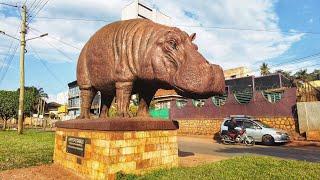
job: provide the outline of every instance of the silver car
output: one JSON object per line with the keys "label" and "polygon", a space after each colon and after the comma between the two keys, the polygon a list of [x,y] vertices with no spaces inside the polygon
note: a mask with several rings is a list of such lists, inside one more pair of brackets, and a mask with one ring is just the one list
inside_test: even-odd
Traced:
{"label": "silver car", "polygon": [[[259,120],[244,116],[240,117],[236,116],[238,117],[234,117],[237,123],[237,125],[236,129],[240,130],[243,126],[246,130],[247,135],[253,137],[255,140],[255,142],[261,142],[267,145],[271,145],[275,143],[285,143],[290,141],[290,137],[286,131],[274,128],[271,127]],[[229,117],[224,119],[223,123],[221,124],[221,128],[220,133],[223,134],[227,132],[228,130],[228,125],[231,121],[231,117]]]}

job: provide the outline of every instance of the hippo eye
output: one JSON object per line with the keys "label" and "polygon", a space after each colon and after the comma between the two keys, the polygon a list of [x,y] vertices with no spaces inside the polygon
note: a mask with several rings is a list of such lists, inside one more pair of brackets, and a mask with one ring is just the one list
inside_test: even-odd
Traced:
{"label": "hippo eye", "polygon": [[177,48],[177,43],[176,42],[172,40],[173,41],[169,41],[170,46],[174,49],[176,50]]}

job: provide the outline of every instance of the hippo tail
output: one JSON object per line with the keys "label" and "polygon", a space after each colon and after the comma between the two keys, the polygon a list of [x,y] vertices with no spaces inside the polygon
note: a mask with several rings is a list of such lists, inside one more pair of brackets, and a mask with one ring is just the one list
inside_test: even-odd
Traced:
{"label": "hippo tail", "polygon": [[80,89],[88,89],[92,87],[92,86],[89,73],[88,70],[88,62],[89,64],[87,57],[87,43],[82,50],[78,59],[77,66],[77,83]]}

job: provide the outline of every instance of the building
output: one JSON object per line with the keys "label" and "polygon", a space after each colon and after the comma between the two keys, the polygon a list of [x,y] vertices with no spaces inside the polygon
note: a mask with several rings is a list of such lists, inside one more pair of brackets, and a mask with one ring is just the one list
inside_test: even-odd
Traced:
{"label": "building", "polygon": [[80,90],[77,84],[77,81],[73,81],[68,84],[69,89],[68,94],[68,116],[70,116],[70,119],[73,119],[80,115]]}
{"label": "building", "polygon": [[246,67],[239,67],[235,68],[229,69],[224,70],[224,73],[225,79],[229,79],[238,78],[249,76],[249,72],[250,73],[248,68]]}
{"label": "building", "polygon": [[[80,90],[78,84],[77,86],[77,81],[73,81],[68,84],[69,89],[68,94],[68,119],[73,119],[80,115]],[[91,113],[95,115],[96,115],[100,114],[100,110],[101,98],[100,92],[98,92],[93,101],[91,108]]]}
{"label": "building", "polygon": [[136,0],[122,9],[122,13],[121,20],[125,20],[139,18],[149,19],[155,22],[166,25],[170,26],[171,24],[171,18],[168,16],[155,9],[152,8],[145,3],[141,2],[143,1]]}
{"label": "building", "polygon": [[[206,100],[202,99],[186,99],[176,94],[175,90],[158,90],[154,98],[154,110],[168,115],[160,117],[167,119],[170,117],[175,119],[184,118],[190,119],[191,118],[218,118],[225,117],[234,114],[246,113],[252,115],[256,115],[260,113],[261,117],[267,112],[257,109],[259,105],[251,106],[252,104],[263,104],[262,101],[268,105],[273,105],[273,107],[277,109],[277,102],[287,97],[283,95],[290,89],[290,94],[296,91],[289,79],[278,73],[279,74],[273,74],[266,76],[261,76],[257,77],[253,76],[247,76],[238,78],[228,79],[226,81],[226,91],[224,95],[212,97]],[[231,104],[223,108],[224,110],[218,113],[213,113],[214,111],[219,110],[225,105],[226,105],[230,98],[233,99]],[[291,113],[291,106],[285,110],[285,114],[288,115]],[[290,95],[290,99],[296,101],[295,93]],[[280,107],[280,112],[273,114],[281,116],[280,114],[284,112]],[[243,110],[244,105],[248,105],[254,109],[247,108]],[[153,111],[154,117],[159,117],[157,113]],[[259,96],[260,101],[255,101],[257,100],[256,96]],[[185,106],[189,107],[185,111],[183,110]],[[236,106],[241,106],[237,111]],[[214,108],[209,111],[207,108]],[[202,110],[200,109],[203,107],[207,107]],[[266,115],[273,115],[268,113]]]}

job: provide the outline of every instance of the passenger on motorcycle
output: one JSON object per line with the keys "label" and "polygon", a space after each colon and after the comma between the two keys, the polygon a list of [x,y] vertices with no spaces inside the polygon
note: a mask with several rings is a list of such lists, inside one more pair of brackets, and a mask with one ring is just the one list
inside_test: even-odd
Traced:
{"label": "passenger on motorcycle", "polygon": [[236,121],[234,117],[232,117],[229,124],[228,125],[228,133],[230,134],[234,134],[234,136],[232,138],[238,137],[237,136],[239,133],[240,132],[236,129],[234,129],[238,126]]}

